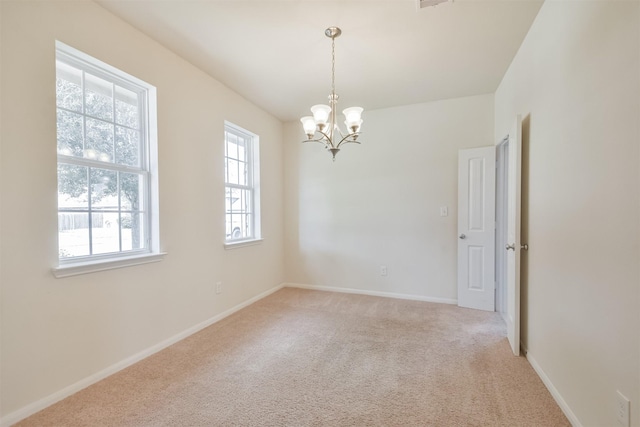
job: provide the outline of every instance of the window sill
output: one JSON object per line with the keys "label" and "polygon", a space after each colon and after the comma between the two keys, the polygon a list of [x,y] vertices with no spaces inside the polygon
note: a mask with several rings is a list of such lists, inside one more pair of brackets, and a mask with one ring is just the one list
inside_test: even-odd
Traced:
{"label": "window sill", "polygon": [[106,261],[77,263],[66,264],[52,269],[53,275],[57,278],[61,278],[109,270],[144,264],[162,261],[166,253],[153,253],[133,256],[124,258],[120,258]]}
{"label": "window sill", "polygon": [[243,247],[257,245],[262,243],[264,239],[260,238],[258,239],[246,240],[234,242],[225,242],[224,245],[225,250],[237,249]]}

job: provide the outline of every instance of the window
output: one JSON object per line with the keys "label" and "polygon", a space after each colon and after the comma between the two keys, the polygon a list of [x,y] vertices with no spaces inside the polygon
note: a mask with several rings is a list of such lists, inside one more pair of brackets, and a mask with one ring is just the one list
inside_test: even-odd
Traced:
{"label": "window", "polygon": [[93,264],[159,252],[157,213],[157,144],[155,134],[155,87],[57,41],[56,48],[57,163],[58,171],[58,246],[60,267],[71,264]]}
{"label": "window", "polygon": [[259,170],[259,147],[258,136],[229,123],[225,123],[225,177],[226,243],[235,243],[260,240]]}

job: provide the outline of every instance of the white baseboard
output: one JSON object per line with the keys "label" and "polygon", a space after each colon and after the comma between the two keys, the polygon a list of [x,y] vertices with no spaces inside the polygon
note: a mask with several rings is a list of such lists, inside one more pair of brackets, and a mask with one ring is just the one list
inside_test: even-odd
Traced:
{"label": "white baseboard", "polygon": [[127,358],[54,393],[28,405],[3,417],[0,421],[0,427],[8,427],[73,394],[115,373],[134,364],[207,327],[252,304],[257,301],[281,289],[284,285],[280,284],[241,303],[213,317],[191,327],[157,344]]}
{"label": "white baseboard", "polygon": [[411,300],[449,304],[457,304],[457,299],[453,299],[423,296],[417,295],[403,294],[387,292],[356,289],[336,287],[291,283],[284,283],[284,287],[298,288],[314,290],[326,291],[374,296],[386,297],[390,298]]}
{"label": "white baseboard", "polygon": [[583,427],[578,419],[549,378],[528,350],[523,347],[524,352],[527,359],[542,381],[573,427]]}

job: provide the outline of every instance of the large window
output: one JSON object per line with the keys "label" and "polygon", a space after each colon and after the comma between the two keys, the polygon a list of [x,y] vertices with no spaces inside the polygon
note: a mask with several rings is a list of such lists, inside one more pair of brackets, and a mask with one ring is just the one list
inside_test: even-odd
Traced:
{"label": "large window", "polygon": [[58,42],[56,48],[57,149],[58,157],[58,243],[60,265],[108,261],[157,252],[159,247],[157,240],[157,166],[155,132],[155,88],[142,81],[63,44]]}
{"label": "large window", "polygon": [[254,241],[260,239],[259,202],[259,165],[258,136],[229,123],[225,123],[225,196],[226,218],[226,242],[230,243],[248,241]]}

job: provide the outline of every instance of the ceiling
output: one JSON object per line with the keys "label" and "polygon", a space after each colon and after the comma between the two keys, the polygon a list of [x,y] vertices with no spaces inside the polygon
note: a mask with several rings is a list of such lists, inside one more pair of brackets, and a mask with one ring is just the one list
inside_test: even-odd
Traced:
{"label": "ceiling", "polygon": [[97,0],[100,5],[139,29],[166,47],[283,121],[295,120],[308,113],[310,105],[328,102],[331,71],[331,40],[324,35],[326,27],[339,26],[343,34],[336,40],[336,92],[340,95],[339,109],[357,105],[369,110],[494,92],[512,60],[544,0],[457,0],[418,10],[416,0]]}

